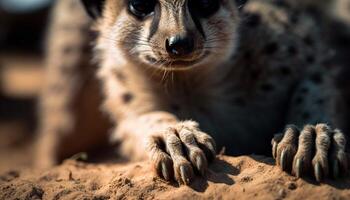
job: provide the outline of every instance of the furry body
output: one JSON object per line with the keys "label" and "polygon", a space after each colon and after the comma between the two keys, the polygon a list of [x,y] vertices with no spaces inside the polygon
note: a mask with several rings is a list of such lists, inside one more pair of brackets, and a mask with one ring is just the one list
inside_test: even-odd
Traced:
{"label": "furry body", "polygon": [[[270,142],[274,135],[282,131],[287,124],[293,124],[302,129],[305,124],[318,125],[306,127],[311,136],[298,142],[298,138],[303,136],[296,127],[286,129],[286,134],[278,135],[273,139],[273,154],[284,171],[293,169],[293,173],[299,176],[309,168],[314,168],[316,178],[320,180],[329,173],[328,157],[331,163],[337,162],[341,170],[346,171],[344,153],[346,141],[343,134],[321,123],[326,123],[335,128],[343,128],[344,119],[338,108],[343,105],[339,92],[332,79],[333,70],[327,64],[333,53],[324,46],[319,29],[312,18],[306,14],[300,13],[296,14],[292,8],[270,1],[250,1],[239,14],[233,2],[222,0],[224,5],[214,17],[202,22],[203,34],[211,38],[201,37],[197,20],[188,20],[191,16],[182,4],[172,4],[162,0],[162,14],[141,22],[132,18],[124,8],[123,1],[106,0],[102,17],[95,22],[94,28],[99,34],[96,40],[94,57],[98,64],[97,68],[77,59],[75,63],[70,64],[72,69],[68,70],[61,63],[67,60],[65,56],[83,57],[78,53],[88,42],[89,31],[83,28],[91,23],[86,16],[84,23],[59,16],[58,11],[65,4],[65,12],[82,14],[82,8],[76,2],[63,0],[58,3],[49,41],[48,74],[49,80],[41,102],[42,120],[41,134],[39,136],[38,155],[41,165],[56,163],[57,159],[100,143],[107,134],[105,122],[96,111],[100,102],[103,110],[111,119],[113,126],[111,137],[113,141],[121,141],[120,153],[131,160],[150,159],[159,175],[168,180],[174,178],[180,183],[188,184],[193,177],[194,170],[204,174],[208,163],[215,153],[215,146],[219,149],[226,146],[226,153],[231,155],[246,154],[268,154],[271,150]],[[167,59],[162,46],[164,38],[179,32],[193,35],[197,49],[204,49],[203,54],[195,53],[191,56],[202,59],[191,68],[182,68],[163,61]],[[58,33],[54,31],[70,24],[74,27],[68,35],[85,40],[75,45],[67,39],[60,43],[53,39]],[[101,84],[103,100],[97,99],[99,84],[93,80],[95,72]],[[78,143],[74,141],[71,148],[61,147],[74,136],[80,139]],[[68,46],[72,46],[78,52],[61,53]],[[64,81],[53,79],[61,75],[69,79]],[[328,146],[323,143],[316,145],[318,140],[327,141]],[[62,88],[59,92],[52,92],[55,87]],[[172,15],[171,9],[176,10],[179,15]],[[308,146],[316,146],[316,153]],[[299,158],[305,165],[297,164]],[[57,59],[57,55],[62,55],[62,60]],[[149,38],[147,45],[143,42]],[[153,24],[156,18],[158,25]],[[93,123],[95,128],[89,128]],[[331,145],[333,150],[329,153]]]}

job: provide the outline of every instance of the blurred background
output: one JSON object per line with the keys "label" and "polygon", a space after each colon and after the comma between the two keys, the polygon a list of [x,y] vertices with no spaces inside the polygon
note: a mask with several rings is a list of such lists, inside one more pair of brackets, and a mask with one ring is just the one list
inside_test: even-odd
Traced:
{"label": "blurred background", "polygon": [[[10,166],[16,166],[25,167],[30,165],[30,159],[32,151],[32,144],[36,127],[36,101],[43,82],[44,70],[43,66],[45,35],[49,19],[50,10],[54,2],[53,0],[0,0],[0,173],[9,169]],[[337,79],[337,83],[343,91],[343,96],[348,99],[348,104],[350,108],[350,71],[348,66],[350,62],[350,0],[275,0],[281,3],[287,3],[294,7],[301,12],[307,12],[313,15],[324,31],[324,38],[330,48],[334,49],[335,55],[334,62],[331,64],[341,66],[342,71]]]}
{"label": "blurred background", "polygon": [[[0,172],[6,170],[7,167],[13,165],[26,166],[30,164],[29,156],[32,151],[30,144],[33,139],[33,135],[36,127],[36,100],[39,93],[43,78],[44,37],[50,8],[53,4],[53,0],[0,0]],[[23,154],[24,150],[27,153]]]}

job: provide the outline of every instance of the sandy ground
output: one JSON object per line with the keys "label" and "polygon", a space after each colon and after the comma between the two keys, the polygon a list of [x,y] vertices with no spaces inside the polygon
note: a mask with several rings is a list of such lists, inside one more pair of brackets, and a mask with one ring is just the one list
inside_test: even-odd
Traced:
{"label": "sandy ground", "polygon": [[95,200],[118,199],[299,199],[350,199],[350,177],[344,177],[337,181],[328,180],[324,183],[318,184],[310,178],[304,179],[297,179],[283,172],[275,166],[272,158],[251,155],[239,157],[219,156],[215,162],[211,164],[206,177],[196,177],[195,181],[189,186],[180,186],[175,183],[166,182],[156,177],[148,162],[130,163],[112,163],[108,160],[97,163],[89,163],[73,160],[67,160],[59,166],[43,171],[30,168],[32,155],[32,138],[25,133],[26,129],[18,123],[0,124],[0,200],[35,200],[42,199],[53,200],[64,199],[73,200],[78,199]]}
{"label": "sandy ground", "polygon": [[194,182],[189,186],[180,186],[175,183],[166,182],[156,177],[148,162],[130,163],[113,163],[105,161],[98,163],[89,163],[73,160],[67,160],[59,166],[43,171],[31,169],[32,148],[30,136],[22,133],[26,130],[17,123],[0,124],[0,200],[33,200],[44,199],[51,200],[66,199],[73,200],[78,199],[95,200],[118,199],[299,199],[350,199],[350,177],[345,177],[336,181],[328,180],[324,183],[318,184],[311,179],[297,179],[283,172],[275,166],[272,158],[254,155],[238,157],[218,156],[217,160],[211,164],[206,177],[197,176]]}
{"label": "sandy ground", "polygon": [[180,186],[175,183],[166,182],[156,177],[148,162],[128,163],[113,163],[105,161],[98,163],[88,163],[71,159],[58,166],[42,171],[30,168],[32,155],[32,145],[27,135],[20,133],[24,130],[17,124],[0,125],[0,200],[37,200],[41,199],[54,200],[81,200],[137,199],[257,199],[350,199],[350,177],[344,177],[336,181],[328,180],[324,183],[318,184],[310,178],[306,179],[297,179],[283,172],[275,166],[272,158],[254,155],[238,157],[218,156],[215,162],[211,164],[205,178],[197,176],[194,182],[188,186]]}
{"label": "sandy ground", "polygon": [[115,199],[285,199],[350,199],[350,179],[346,178],[336,181],[329,181],[319,185],[310,180],[297,179],[282,172],[274,166],[271,158],[256,156],[231,157],[219,156],[217,160],[211,165],[206,178],[197,177],[191,186],[181,186],[163,181],[155,176],[150,167],[149,163],[145,162],[126,164],[89,164],[72,160],[67,160],[61,165],[46,171],[24,170],[12,170],[0,175],[0,199],[90,199],[94,200]]}

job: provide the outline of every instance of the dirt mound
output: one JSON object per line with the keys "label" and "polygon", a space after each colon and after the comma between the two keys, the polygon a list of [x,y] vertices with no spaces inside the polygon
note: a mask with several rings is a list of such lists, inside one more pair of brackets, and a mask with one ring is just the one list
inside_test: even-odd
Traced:
{"label": "dirt mound", "polygon": [[174,183],[168,183],[154,176],[149,164],[145,162],[126,164],[90,164],[68,160],[61,165],[46,171],[25,170],[19,171],[10,171],[0,176],[0,199],[91,199],[95,200],[112,199],[233,199],[281,199],[285,198],[292,199],[350,199],[350,179],[346,178],[336,181],[328,181],[322,184],[317,184],[311,180],[296,179],[281,171],[273,165],[273,159],[259,156],[241,157],[234,157],[220,156],[209,168],[206,179],[198,177],[190,186],[179,186]]}

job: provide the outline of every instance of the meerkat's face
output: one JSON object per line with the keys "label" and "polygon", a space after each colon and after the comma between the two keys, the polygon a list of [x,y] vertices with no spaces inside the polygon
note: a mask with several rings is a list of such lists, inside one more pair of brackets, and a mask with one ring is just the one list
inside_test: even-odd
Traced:
{"label": "meerkat's face", "polygon": [[181,69],[187,69],[198,66],[211,65],[219,64],[229,59],[233,53],[237,42],[238,11],[236,6],[234,0],[106,0],[103,11],[100,28],[101,34],[101,40],[107,43],[112,52],[122,52],[129,61],[161,69],[168,69],[172,70]]}

